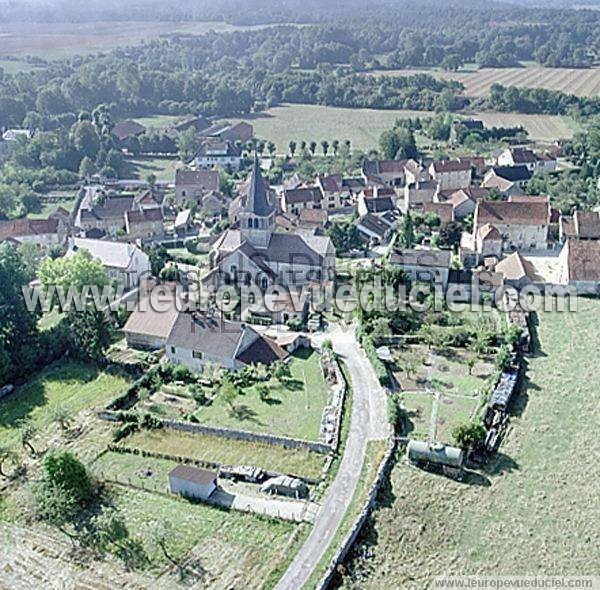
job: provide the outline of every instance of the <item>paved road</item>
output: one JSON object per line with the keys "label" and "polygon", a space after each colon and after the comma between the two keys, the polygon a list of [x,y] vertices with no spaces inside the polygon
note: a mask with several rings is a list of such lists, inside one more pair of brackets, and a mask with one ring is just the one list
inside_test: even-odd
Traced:
{"label": "paved road", "polygon": [[354,327],[344,329],[336,324],[331,331],[315,340],[331,339],[334,346],[334,350],[343,357],[349,370],[353,389],[353,401],[350,427],[344,454],[336,477],[323,500],[312,531],[276,587],[276,590],[299,590],[306,582],[331,542],[351,500],[359,478],[365,455],[367,441],[373,439],[386,439],[388,433],[386,399],[384,390],[379,384],[369,362],[354,337]]}

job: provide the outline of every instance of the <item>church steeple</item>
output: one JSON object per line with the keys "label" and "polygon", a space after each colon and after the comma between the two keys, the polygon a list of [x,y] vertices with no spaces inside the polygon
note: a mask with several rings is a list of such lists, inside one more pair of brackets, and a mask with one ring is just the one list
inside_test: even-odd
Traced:
{"label": "church steeple", "polygon": [[270,241],[271,236],[273,232],[275,221],[275,209],[269,200],[267,192],[267,186],[262,176],[257,155],[255,152],[252,172],[248,190],[245,201],[239,215],[240,219],[240,229],[243,237],[256,247],[261,248],[266,248]]}

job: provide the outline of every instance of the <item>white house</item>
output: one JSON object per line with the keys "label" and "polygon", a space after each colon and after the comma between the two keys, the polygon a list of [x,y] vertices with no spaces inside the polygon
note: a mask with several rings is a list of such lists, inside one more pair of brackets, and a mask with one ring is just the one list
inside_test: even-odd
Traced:
{"label": "white house", "polygon": [[238,170],[241,163],[241,150],[229,141],[222,141],[206,140],[200,147],[194,159],[194,163],[197,168],[211,168],[217,166]]}
{"label": "white house", "polygon": [[110,278],[128,289],[137,287],[141,281],[149,277],[151,273],[151,268],[149,258],[138,246],[128,243],[74,237],[69,239],[69,248],[65,256],[73,256],[78,250],[87,250],[93,258],[99,260],[106,269]]}
{"label": "white house", "polygon": [[66,227],[59,219],[53,218],[36,220],[30,219],[21,219],[0,221],[0,242],[6,240],[10,240],[16,243],[32,243],[42,248],[62,245],[66,238]]}

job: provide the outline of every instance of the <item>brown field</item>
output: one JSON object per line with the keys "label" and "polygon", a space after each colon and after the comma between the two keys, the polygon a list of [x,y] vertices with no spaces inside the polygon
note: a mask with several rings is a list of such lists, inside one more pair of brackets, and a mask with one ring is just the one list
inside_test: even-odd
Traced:
{"label": "brown field", "polygon": [[105,22],[100,21],[88,23],[54,23],[50,25],[43,23],[0,23],[0,55],[32,55],[47,59],[67,58],[73,55],[107,51],[119,46],[136,44],[146,40],[156,39],[162,35],[180,33],[200,35],[211,31],[224,32],[247,29],[253,27],[238,27],[221,22],[152,22],[118,21]]}
{"label": "brown field", "polygon": [[428,73],[439,79],[460,81],[465,87],[465,95],[476,97],[487,96],[493,83],[498,83],[507,86],[541,88],[560,91],[578,96],[597,96],[600,92],[600,68],[585,69],[565,68],[547,68],[539,66],[528,66],[521,68],[485,68],[478,70],[466,68],[457,72],[447,72],[439,70],[429,69],[413,70],[409,69],[388,71],[377,71],[375,75],[384,75],[405,76],[417,73]]}

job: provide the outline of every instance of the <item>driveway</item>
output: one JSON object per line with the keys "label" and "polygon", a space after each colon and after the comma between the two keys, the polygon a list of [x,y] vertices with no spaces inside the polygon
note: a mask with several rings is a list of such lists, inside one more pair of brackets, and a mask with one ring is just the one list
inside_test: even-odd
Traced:
{"label": "driveway", "polygon": [[277,585],[275,590],[299,590],[305,583],[325,553],[332,540],[349,505],[358,482],[365,455],[367,440],[386,439],[388,434],[386,394],[380,385],[368,360],[355,339],[354,326],[344,327],[337,324],[325,335],[314,336],[314,340],[318,343],[331,338],[335,351],[343,358],[350,373],[353,396],[351,420],[345,450],[336,478],[330,486],[317,514],[312,531]]}

